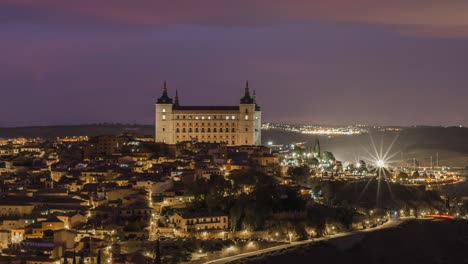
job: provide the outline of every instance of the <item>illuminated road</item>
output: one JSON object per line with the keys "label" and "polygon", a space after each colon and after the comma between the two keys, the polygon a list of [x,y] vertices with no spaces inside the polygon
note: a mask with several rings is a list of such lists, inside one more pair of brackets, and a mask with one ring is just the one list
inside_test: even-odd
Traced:
{"label": "illuminated road", "polygon": [[370,232],[383,229],[397,226],[403,222],[408,219],[400,219],[398,220],[391,220],[384,224],[373,228],[368,228],[368,229],[332,235],[311,240],[307,240],[289,243],[290,244],[281,245],[269,248],[254,251],[240,254],[205,262],[207,264],[218,264],[227,263],[245,258],[251,257],[263,254],[294,247],[301,245],[318,242],[319,241],[324,241],[336,238],[348,236],[365,232]]}

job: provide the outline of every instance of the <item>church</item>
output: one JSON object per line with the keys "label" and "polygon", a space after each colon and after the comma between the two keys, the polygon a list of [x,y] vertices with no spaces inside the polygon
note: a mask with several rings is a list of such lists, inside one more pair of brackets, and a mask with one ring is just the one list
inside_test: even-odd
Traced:
{"label": "church", "polygon": [[180,104],[178,92],[176,91],[174,98],[169,97],[166,82],[164,82],[162,95],[157,100],[155,107],[155,141],[168,144],[174,144],[186,141],[217,143],[225,143],[230,146],[249,145],[261,145],[261,112],[260,107],[256,104],[255,90],[251,96],[248,82],[246,82],[244,95],[240,100],[239,105],[229,106],[192,106]]}

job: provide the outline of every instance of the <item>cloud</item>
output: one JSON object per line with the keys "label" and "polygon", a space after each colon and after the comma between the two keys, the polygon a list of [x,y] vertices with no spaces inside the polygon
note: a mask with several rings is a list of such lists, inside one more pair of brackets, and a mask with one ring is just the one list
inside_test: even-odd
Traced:
{"label": "cloud", "polygon": [[119,0],[108,1],[96,0],[65,1],[61,0],[0,0],[0,8],[9,22],[14,22],[36,20],[49,23],[103,26],[160,26],[177,24],[228,27],[268,26],[277,24],[318,22],[363,23],[390,26],[405,34],[444,37],[465,38],[467,34],[468,21],[466,17],[468,10],[468,0],[452,0],[448,1],[432,0],[328,0],[239,0],[235,1],[213,0],[141,0],[137,1]]}

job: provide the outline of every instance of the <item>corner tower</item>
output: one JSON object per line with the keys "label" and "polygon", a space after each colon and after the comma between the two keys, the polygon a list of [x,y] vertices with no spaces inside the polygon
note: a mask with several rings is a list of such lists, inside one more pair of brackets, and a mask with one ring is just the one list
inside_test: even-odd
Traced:
{"label": "corner tower", "polygon": [[261,145],[261,114],[260,107],[256,104],[255,92],[254,90],[253,97],[250,94],[249,83],[246,81],[244,97],[240,99],[239,112],[239,140],[238,145]]}
{"label": "corner tower", "polygon": [[155,106],[155,142],[158,142],[172,144],[174,141],[174,134],[172,121],[173,107],[173,100],[168,96],[167,87],[166,81],[164,81],[163,87],[163,91],[162,95],[158,99]]}

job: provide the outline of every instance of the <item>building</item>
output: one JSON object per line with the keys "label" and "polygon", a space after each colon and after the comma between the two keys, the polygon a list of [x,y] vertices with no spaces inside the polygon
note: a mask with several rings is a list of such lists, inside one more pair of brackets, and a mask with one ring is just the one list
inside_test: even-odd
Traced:
{"label": "building", "polygon": [[173,227],[177,228],[184,232],[192,232],[212,230],[227,230],[229,227],[229,219],[228,215],[223,213],[217,212],[207,213],[209,212],[196,212],[183,214],[176,213],[170,217],[170,221]]}
{"label": "building", "polygon": [[165,81],[162,96],[158,99],[155,108],[155,141],[168,144],[175,144],[179,142],[190,141],[216,143],[225,143],[229,145],[261,145],[261,114],[260,107],[256,104],[255,91],[251,97],[249,89],[248,82],[246,84],[244,97],[240,99],[240,104],[235,106],[188,106],[180,105],[177,90],[174,100],[168,96],[168,91]]}

